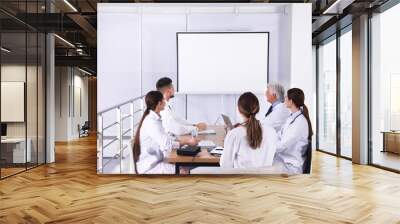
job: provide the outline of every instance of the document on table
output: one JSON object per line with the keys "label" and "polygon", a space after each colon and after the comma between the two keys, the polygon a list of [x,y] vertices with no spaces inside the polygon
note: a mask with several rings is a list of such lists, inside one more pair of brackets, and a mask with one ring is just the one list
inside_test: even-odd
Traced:
{"label": "document on table", "polygon": [[222,147],[217,147],[213,149],[210,151],[210,154],[215,155],[220,155],[218,156],[222,155],[223,149]]}
{"label": "document on table", "polygon": [[209,140],[201,140],[198,144],[198,146],[205,148],[212,148],[216,146],[214,142]]}

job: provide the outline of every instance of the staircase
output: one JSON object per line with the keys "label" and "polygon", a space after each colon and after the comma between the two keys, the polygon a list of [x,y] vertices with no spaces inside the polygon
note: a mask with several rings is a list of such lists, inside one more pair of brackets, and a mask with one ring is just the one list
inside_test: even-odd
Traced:
{"label": "staircase", "polygon": [[140,96],[97,113],[98,124],[97,143],[97,174],[134,174],[133,159],[131,152],[131,143],[132,139],[142,115],[144,105],[143,100],[144,96]]}

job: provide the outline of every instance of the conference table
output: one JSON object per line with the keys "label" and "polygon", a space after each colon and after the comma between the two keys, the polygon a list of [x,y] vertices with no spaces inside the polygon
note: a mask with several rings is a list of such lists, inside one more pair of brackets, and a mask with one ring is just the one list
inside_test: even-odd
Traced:
{"label": "conference table", "polygon": [[[175,164],[175,174],[180,174],[180,167],[184,166],[191,167],[198,167],[202,166],[213,167],[219,167],[220,157],[215,155],[211,155],[206,148],[201,148],[201,152],[200,152],[195,156],[187,156],[177,155],[176,149],[172,150],[169,155],[165,158],[166,162]],[[216,134],[202,134],[197,136],[201,140],[208,140],[214,142],[218,146],[223,146],[223,144],[226,133],[224,126],[208,126],[208,130],[209,129],[215,130]]]}

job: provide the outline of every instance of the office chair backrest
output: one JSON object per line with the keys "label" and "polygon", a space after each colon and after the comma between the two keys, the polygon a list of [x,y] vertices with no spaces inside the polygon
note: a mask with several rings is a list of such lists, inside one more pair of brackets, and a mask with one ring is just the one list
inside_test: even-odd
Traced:
{"label": "office chair backrest", "polygon": [[90,127],[90,125],[89,121],[85,121],[84,126],[83,124],[82,129],[89,129]]}
{"label": "office chair backrest", "polygon": [[303,166],[303,174],[309,174],[311,173],[311,169],[312,153],[312,144],[310,140],[309,143],[305,146],[306,148],[305,153],[304,151],[303,157],[305,157],[305,160]]}

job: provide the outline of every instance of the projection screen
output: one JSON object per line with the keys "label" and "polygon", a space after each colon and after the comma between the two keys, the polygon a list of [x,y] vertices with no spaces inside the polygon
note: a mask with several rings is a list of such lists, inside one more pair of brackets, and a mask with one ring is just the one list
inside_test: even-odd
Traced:
{"label": "projection screen", "polygon": [[178,92],[184,93],[207,94],[230,93],[241,93],[247,91],[251,91],[259,93],[263,92],[268,81],[269,59],[269,32],[177,32],[177,52]]}
{"label": "projection screen", "polygon": [[24,122],[25,120],[24,114],[25,110],[24,108],[25,98],[25,82],[8,82],[2,81],[1,84],[1,122]]}

